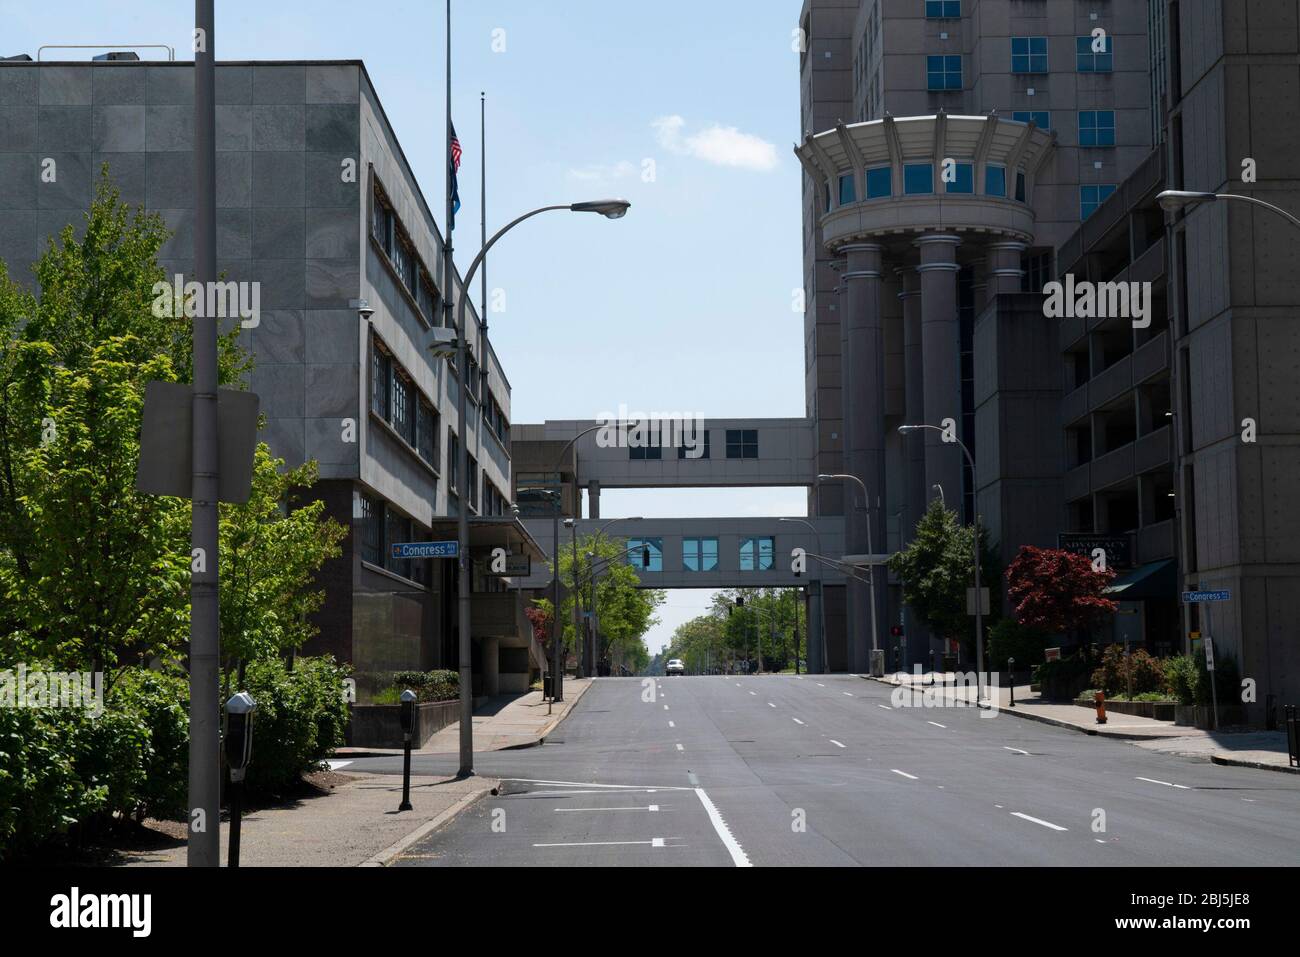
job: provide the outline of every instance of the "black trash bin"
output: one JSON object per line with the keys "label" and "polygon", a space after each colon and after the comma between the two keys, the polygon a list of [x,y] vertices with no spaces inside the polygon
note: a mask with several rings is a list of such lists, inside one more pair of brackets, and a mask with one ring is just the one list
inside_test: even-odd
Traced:
{"label": "black trash bin", "polygon": [[554,698],[553,691],[553,676],[550,672],[543,676],[543,691],[544,699]]}

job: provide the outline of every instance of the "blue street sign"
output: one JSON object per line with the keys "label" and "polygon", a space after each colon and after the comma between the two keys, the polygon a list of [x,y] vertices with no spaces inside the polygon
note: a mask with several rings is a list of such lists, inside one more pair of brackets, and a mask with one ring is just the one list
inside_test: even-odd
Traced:
{"label": "blue street sign", "polygon": [[393,558],[401,559],[424,558],[453,558],[458,557],[458,542],[453,540],[411,543],[395,543],[391,545],[391,554]]}
{"label": "blue street sign", "polygon": [[1182,593],[1182,601],[1189,603],[1223,601],[1231,600],[1231,595],[1229,590],[1216,590],[1214,591],[1188,591]]}

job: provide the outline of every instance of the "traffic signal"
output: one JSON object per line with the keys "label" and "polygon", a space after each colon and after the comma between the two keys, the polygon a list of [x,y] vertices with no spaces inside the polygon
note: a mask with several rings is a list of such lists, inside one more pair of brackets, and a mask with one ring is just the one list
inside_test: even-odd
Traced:
{"label": "traffic signal", "polygon": [[890,627],[890,634],[894,637],[899,637],[903,636],[904,632],[903,626],[897,624]]}

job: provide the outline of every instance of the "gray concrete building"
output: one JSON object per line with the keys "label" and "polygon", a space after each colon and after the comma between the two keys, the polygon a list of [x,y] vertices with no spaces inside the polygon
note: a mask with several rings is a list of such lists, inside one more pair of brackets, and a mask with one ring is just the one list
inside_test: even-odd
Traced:
{"label": "gray concrete building", "polygon": [[[361,701],[399,669],[457,668],[454,560],[398,560],[389,547],[395,543],[454,538],[457,508],[471,509],[474,561],[474,673],[480,693],[522,688],[543,665],[516,592],[482,572],[482,551],[494,546],[541,555],[511,511],[510,384],[490,345],[465,370],[471,396],[468,436],[457,436],[454,411],[461,378],[452,365],[427,352],[429,331],[443,322],[442,234],[362,62],[222,62],[216,68],[218,266],[228,280],[260,283],[261,315],[242,335],[256,362],[248,387],[259,395],[267,423],[261,436],[290,466],[315,459],[322,478],[314,491],[349,532],[342,557],[323,569],[327,600],[309,653],[329,652],[354,665]],[[193,273],[193,64],[120,60],[89,62],[0,62],[0,257],[17,280],[34,283],[30,268],[49,238],[68,224],[80,229],[102,165],[126,202],[159,214],[173,233],[160,255],[168,277]],[[469,443],[470,475],[457,476],[454,452],[459,441]]]}

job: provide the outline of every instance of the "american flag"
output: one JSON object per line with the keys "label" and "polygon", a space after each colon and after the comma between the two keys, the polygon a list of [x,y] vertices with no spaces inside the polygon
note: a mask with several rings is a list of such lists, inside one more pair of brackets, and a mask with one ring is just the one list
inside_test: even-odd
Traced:
{"label": "american flag", "polygon": [[462,160],[462,148],[452,123],[451,130],[450,169],[452,197],[452,219],[449,227],[454,228],[454,217],[461,207],[458,190],[458,179],[457,174]]}

